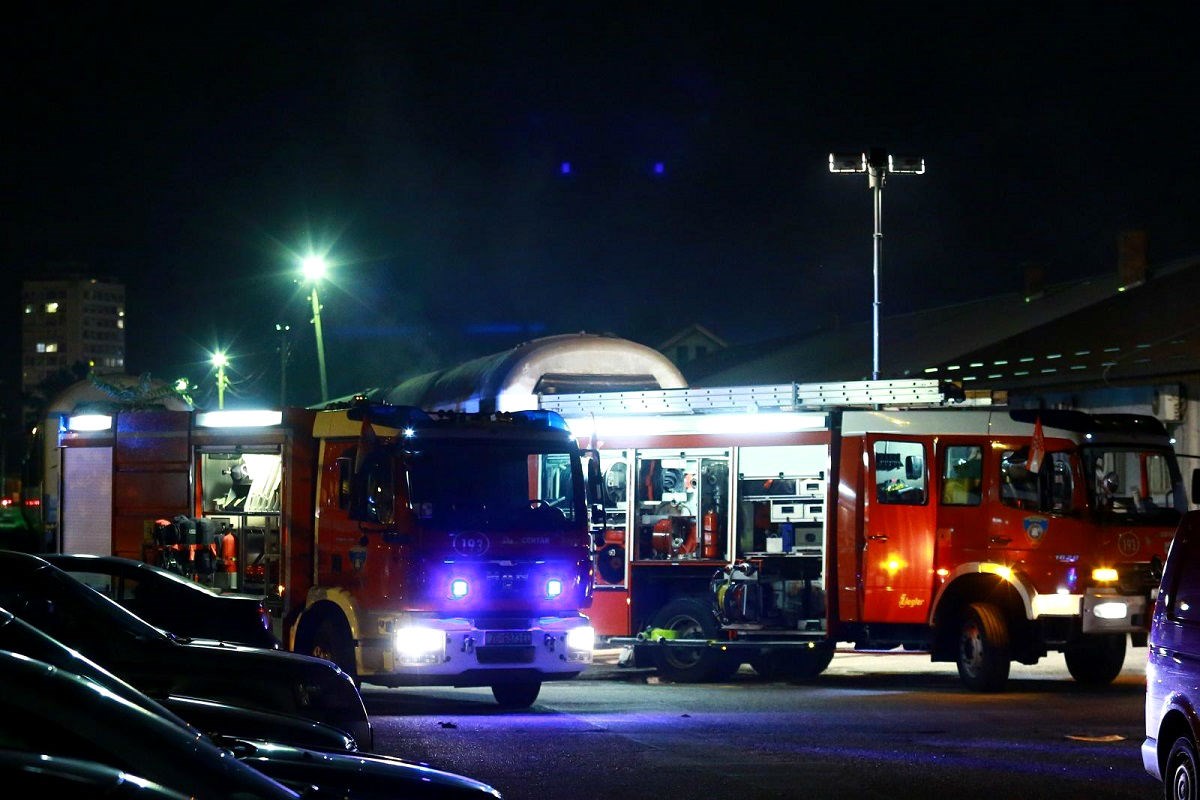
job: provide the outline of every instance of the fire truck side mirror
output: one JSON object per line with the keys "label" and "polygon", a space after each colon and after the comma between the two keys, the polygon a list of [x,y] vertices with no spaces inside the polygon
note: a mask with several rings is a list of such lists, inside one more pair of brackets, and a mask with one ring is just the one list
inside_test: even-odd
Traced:
{"label": "fire truck side mirror", "polygon": [[917,456],[907,456],[905,459],[905,477],[909,480],[918,480],[922,478],[924,473],[923,461],[921,457]]}
{"label": "fire truck side mirror", "polygon": [[601,477],[600,460],[598,450],[591,449],[586,452],[587,486],[586,492],[591,524],[603,524],[606,520],[604,501],[604,488]]}

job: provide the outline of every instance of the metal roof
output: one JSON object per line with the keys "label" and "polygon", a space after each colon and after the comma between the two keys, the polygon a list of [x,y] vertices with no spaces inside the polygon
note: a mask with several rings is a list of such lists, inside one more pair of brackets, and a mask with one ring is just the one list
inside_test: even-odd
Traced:
{"label": "metal roof", "polygon": [[[1193,308],[1194,298],[1200,298],[1200,256],[1169,263],[1149,272],[1145,282],[1122,292],[1117,274],[1055,285],[1033,299],[1017,293],[881,319],[880,327],[880,379],[931,378],[961,382],[964,389],[1012,390],[1025,388],[1078,386],[1151,381],[1200,371],[1200,322]],[[854,380],[870,378],[872,357],[872,328],[867,322],[725,351],[683,368],[691,386]]]}

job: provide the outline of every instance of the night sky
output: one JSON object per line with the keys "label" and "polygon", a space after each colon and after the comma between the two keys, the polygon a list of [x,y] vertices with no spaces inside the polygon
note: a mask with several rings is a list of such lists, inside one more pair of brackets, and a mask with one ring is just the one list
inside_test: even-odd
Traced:
{"label": "night sky", "polygon": [[17,281],[63,261],[128,284],[128,371],[201,382],[198,402],[215,406],[207,354],[223,346],[233,360],[227,405],[278,402],[278,322],[292,325],[289,401],[319,400],[312,330],[296,260],[314,247],[337,265],[320,294],[332,396],[380,385],[543,335],[573,331],[612,332],[654,345],[693,322],[738,345],[871,315],[872,198],[864,175],[830,175],[828,153],[876,148],[926,158],[927,174],[891,176],[883,193],[885,315],[1019,290],[1026,265],[1040,264],[1051,283],[1115,270],[1118,232],[1145,229],[1153,266],[1200,250],[1196,98],[1200,59],[1185,3],[692,3],[22,3],[4,25],[3,263],[11,279],[3,319],[3,384],[19,382]]}

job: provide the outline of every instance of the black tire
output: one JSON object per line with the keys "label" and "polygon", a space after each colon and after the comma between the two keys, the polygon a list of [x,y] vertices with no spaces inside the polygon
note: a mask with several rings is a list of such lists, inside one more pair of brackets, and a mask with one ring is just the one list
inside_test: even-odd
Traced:
{"label": "black tire", "polygon": [[508,709],[527,708],[533,705],[539,695],[541,686],[540,680],[493,684],[491,688],[494,698],[501,707]]}
{"label": "black tire", "polygon": [[1163,797],[1167,800],[1197,800],[1200,785],[1198,775],[1196,748],[1187,736],[1180,736],[1172,744],[1162,774]]}
{"label": "black tire", "polygon": [[957,660],[958,673],[963,683],[972,690],[982,692],[995,692],[1002,691],[1008,678],[1011,664],[1010,643],[1008,628],[1000,611],[994,604],[982,602],[972,604],[966,608],[961,619]]}
{"label": "black tire", "polygon": [[788,679],[793,682],[808,682],[814,680],[828,668],[834,656],[835,648],[831,643],[819,643],[810,648],[804,648],[796,652],[793,662],[793,668]]}
{"label": "black tire", "polygon": [[793,648],[778,650],[765,650],[758,653],[750,659],[750,664],[757,674],[768,680],[783,680],[800,683],[811,681],[824,672],[831,662],[834,654],[834,648],[831,644],[822,642],[810,648]]}
{"label": "black tire", "polygon": [[1068,671],[1079,684],[1091,687],[1100,687],[1109,685],[1120,673],[1123,667],[1126,653],[1126,634],[1121,634],[1088,635],[1081,641],[1068,646],[1064,653]]}
{"label": "black tire", "polygon": [[357,673],[353,642],[348,625],[344,620],[325,613],[312,631],[310,643],[303,652],[307,654],[334,662],[355,681],[356,686],[361,685]]}
{"label": "black tire", "polygon": [[749,658],[749,664],[756,674],[766,680],[771,681],[782,680],[786,678],[787,661],[779,651],[764,650],[757,652]]}
{"label": "black tire", "polygon": [[[693,683],[730,677],[729,665],[732,659],[727,654],[713,647],[680,648],[667,646],[651,646],[656,668],[662,677],[681,683]],[[719,625],[711,607],[701,599],[684,597],[669,601],[653,618],[652,627],[674,631],[677,638],[714,640],[719,635]]]}

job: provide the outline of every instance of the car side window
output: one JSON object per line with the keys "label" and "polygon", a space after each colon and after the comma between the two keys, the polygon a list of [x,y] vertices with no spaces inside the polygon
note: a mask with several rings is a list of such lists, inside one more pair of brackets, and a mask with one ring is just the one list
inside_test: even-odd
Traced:
{"label": "car side window", "polygon": [[1181,622],[1196,624],[1200,622],[1200,549],[1190,537],[1177,539],[1173,544],[1171,557],[1176,560],[1177,566],[1175,589],[1170,595],[1168,613],[1174,619]]}

